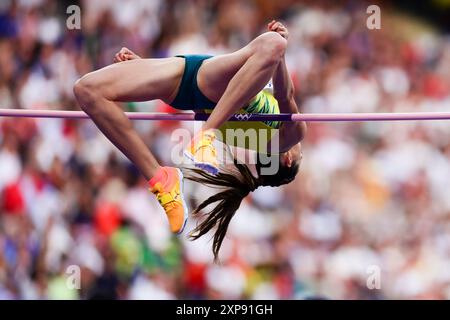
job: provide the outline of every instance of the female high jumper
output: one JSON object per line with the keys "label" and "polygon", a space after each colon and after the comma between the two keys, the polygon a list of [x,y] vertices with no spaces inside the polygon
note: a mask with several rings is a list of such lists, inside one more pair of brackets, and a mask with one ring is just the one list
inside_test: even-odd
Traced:
{"label": "female high jumper", "polygon": [[[213,203],[218,203],[194,231],[193,238],[197,238],[216,227],[213,244],[213,251],[216,258],[231,219],[245,196],[259,186],[278,186],[291,182],[297,174],[301,157],[300,142],[306,133],[306,124],[302,122],[253,122],[249,125],[257,129],[264,127],[278,132],[280,150],[276,151],[279,168],[274,175],[260,175],[261,164],[258,160],[253,167],[234,161],[238,173],[220,172],[214,143],[217,129],[221,128],[233,114],[238,112],[275,114],[299,112],[294,96],[294,89],[285,62],[285,53],[289,34],[287,29],[281,22],[273,21],[268,24],[268,32],[263,33],[237,52],[216,56],[188,55],[157,59],[142,59],[125,47],[116,54],[113,64],[85,75],[74,84],[74,93],[80,106],[90,117],[107,138],[135,165],[149,182],[150,189],[166,212],[172,233],[182,233],[189,213],[182,192],[183,174],[179,168],[161,166],[140,137],[117,102],[144,101],[160,99],[175,108],[185,110],[212,110],[208,119],[186,148],[185,153],[199,169],[192,169],[196,173],[186,178],[212,186],[224,187],[225,190],[207,199],[194,210],[194,214]],[[264,89],[271,80],[273,84],[273,95]]]}

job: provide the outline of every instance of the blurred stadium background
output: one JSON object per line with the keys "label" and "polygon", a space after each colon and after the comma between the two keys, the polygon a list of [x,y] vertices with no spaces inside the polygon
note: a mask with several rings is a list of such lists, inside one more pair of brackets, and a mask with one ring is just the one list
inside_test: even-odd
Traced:
{"label": "blurred stadium background", "polygon": [[[90,121],[46,120],[2,118],[0,124],[0,299],[84,299],[99,298],[122,299],[301,299],[311,297],[338,299],[450,299],[450,122],[310,124],[304,147],[304,159],[298,179],[284,188],[260,188],[246,199],[233,221],[221,253],[221,264],[213,264],[209,237],[193,242],[170,235],[164,215],[134,167],[105,139]],[[282,19],[290,29],[290,42],[286,58],[296,86],[297,98],[304,112],[365,112],[450,111],[450,46],[449,1],[373,1],[213,0],[184,1],[143,0],[87,1],[1,0],[0,5],[0,108],[77,109],[71,87],[79,76],[110,63],[115,52],[125,45],[144,57],[163,57],[181,53],[223,53],[242,47],[261,31],[272,18]],[[177,126],[192,128],[192,123],[136,122],[136,126],[163,163],[170,164],[170,134]],[[81,6],[82,30],[68,30],[66,8],[73,4]],[[368,4],[378,4],[381,8],[382,30],[367,30]],[[66,285],[68,265],[81,266],[81,290],[70,290]],[[366,285],[368,267],[374,265],[381,269],[381,290],[369,290]],[[170,107],[157,101],[124,105],[128,110],[171,111]],[[192,204],[213,191],[198,185],[189,185],[188,195]]]}

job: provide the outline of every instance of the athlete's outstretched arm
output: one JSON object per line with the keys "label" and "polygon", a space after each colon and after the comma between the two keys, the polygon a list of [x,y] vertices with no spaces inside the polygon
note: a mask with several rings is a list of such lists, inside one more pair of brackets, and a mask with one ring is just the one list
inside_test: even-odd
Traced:
{"label": "athlete's outstretched arm", "polygon": [[[273,77],[274,95],[278,102],[281,112],[295,114],[300,112],[294,96],[294,87],[286,66],[284,57],[280,62]],[[280,129],[280,147],[283,149],[288,149],[302,140],[306,133],[307,127],[305,121],[294,122],[284,122],[283,123]]]}
{"label": "athlete's outstretched arm", "polygon": [[[278,102],[286,102],[294,97],[294,87],[285,63],[285,55],[283,55],[275,71],[272,79],[274,86],[274,95]],[[288,41],[289,35],[288,30],[284,25],[274,20],[268,24],[268,28],[270,31],[274,31],[280,34],[284,38]]]}
{"label": "athlete's outstretched arm", "polygon": [[[299,113],[298,107],[294,97],[294,87],[285,62],[285,57],[283,56],[278,65],[273,75],[274,95],[279,104],[280,110],[283,113],[290,113],[292,114]],[[305,136],[307,127],[305,121],[299,122],[284,122],[280,130],[280,148],[285,151],[302,140]],[[279,22],[273,21],[268,26],[269,30],[277,32],[287,40],[289,36],[287,28]]]}

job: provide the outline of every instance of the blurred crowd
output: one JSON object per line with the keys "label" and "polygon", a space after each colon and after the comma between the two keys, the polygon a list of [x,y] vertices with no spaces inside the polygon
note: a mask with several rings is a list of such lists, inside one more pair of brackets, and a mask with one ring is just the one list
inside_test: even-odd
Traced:
{"label": "blurred crowd", "polygon": [[[307,137],[302,146],[304,158],[296,181],[282,188],[259,188],[245,199],[231,224],[217,264],[212,263],[210,235],[191,242],[185,232],[180,238],[171,235],[163,212],[136,169],[109,143],[90,121],[1,118],[0,127],[0,299],[220,299],[369,299],[416,298],[450,299],[450,127],[447,122],[331,123],[309,124]],[[291,31],[286,60],[296,87],[296,97],[304,113],[450,111],[450,39],[436,28],[381,2],[381,30],[370,30],[366,27],[367,5],[364,1],[222,0],[207,1],[155,0],[67,1],[35,0],[3,0],[0,4],[0,108],[78,110],[71,88],[79,76],[111,63],[115,53],[124,45],[144,57],[160,57],[193,53],[220,54],[239,49],[260,33],[272,18],[282,19]],[[163,164],[170,164],[171,131],[179,127],[191,129],[192,123],[154,122],[135,122],[136,127]],[[170,106],[157,101],[122,105],[126,110],[173,112]],[[192,207],[214,190],[188,182],[186,194]],[[73,3],[81,6],[81,29],[68,30],[66,8]],[[190,220],[186,230],[192,230],[197,222]],[[75,277],[80,270],[79,288]]]}

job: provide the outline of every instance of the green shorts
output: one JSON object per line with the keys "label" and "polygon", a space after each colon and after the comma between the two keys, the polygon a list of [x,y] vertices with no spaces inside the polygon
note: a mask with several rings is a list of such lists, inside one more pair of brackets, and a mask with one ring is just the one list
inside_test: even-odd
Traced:
{"label": "green shorts", "polygon": [[197,78],[198,71],[204,60],[211,58],[213,56],[205,55],[178,55],[176,56],[185,58],[185,67],[178,93],[171,105],[173,107],[177,109],[184,110],[214,109],[216,103],[205,97],[198,87]]}

